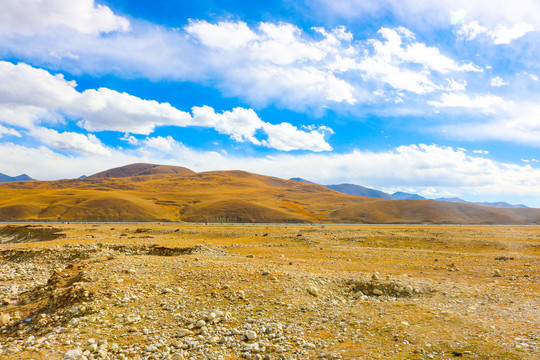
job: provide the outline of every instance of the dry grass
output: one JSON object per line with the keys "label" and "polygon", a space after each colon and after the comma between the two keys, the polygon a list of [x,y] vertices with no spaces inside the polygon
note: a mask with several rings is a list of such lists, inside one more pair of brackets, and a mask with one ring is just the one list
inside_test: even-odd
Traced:
{"label": "dry grass", "polygon": [[118,178],[94,178],[82,180],[67,180],[48,182],[24,182],[0,184],[0,221],[167,221],[223,223],[232,222],[257,223],[448,223],[473,224],[540,224],[540,209],[504,208],[420,200],[387,200],[345,195],[314,184],[308,184],[238,171],[219,171],[193,174],[175,173],[167,167],[163,168],[158,166],[150,169],[161,173]]}

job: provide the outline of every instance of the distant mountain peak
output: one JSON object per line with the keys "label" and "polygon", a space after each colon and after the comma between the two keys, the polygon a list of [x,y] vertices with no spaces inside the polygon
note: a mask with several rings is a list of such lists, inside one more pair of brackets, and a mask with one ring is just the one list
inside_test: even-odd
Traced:
{"label": "distant mountain peak", "polygon": [[351,195],[370,197],[385,199],[392,200],[395,198],[394,197],[384,192],[374,189],[358,185],[345,183],[344,184],[332,185],[325,185],[327,188],[343,193]]}
{"label": "distant mountain peak", "polygon": [[310,181],[299,177],[295,177],[297,178],[290,178],[289,180],[301,182],[311,184],[317,184],[315,183]]}
{"label": "distant mountain peak", "polygon": [[27,181],[33,181],[36,180],[32,178],[25,174],[23,174],[13,177],[0,173],[0,183],[3,182],[8,182]]}
{"label": "distant mountain peak", "polygon": [[407,199],[408,200],[427,200],[427,199],[417,194],[413,194],[404,192],[396,192],[391,195],[396,199],[401,200]]}

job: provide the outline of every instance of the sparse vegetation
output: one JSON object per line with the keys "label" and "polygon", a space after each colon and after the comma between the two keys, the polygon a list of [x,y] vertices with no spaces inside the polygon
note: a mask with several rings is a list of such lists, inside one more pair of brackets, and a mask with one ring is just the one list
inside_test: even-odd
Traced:
{"label": "sparse vegetation", "polygon": [[[37,242],[29,237],[0,247],[0,357],[23,359],[102,358],[107,359],[242,359],[447,359],[460,357],[466,359],[535,359],[539,357],[540,227],[271,225],[70,224],[54,226],[66,237]],[[29,229],[14,223],[8,236]],[[35,224],[32,231],[51,228]]]}

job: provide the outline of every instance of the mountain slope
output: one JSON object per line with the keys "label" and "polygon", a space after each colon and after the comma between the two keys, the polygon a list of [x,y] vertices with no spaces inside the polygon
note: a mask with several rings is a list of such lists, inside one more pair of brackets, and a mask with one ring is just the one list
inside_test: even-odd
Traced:
{"label": "mountain slope", "polygon": [[426,200],[426,198],[416,194],[407,193],[403,192],[396,192],[392,194],[392,197],[399,200],[406,200],[404,199],[413,200]]}
{"label": "mountain slope", "polygon": [[25,174],[20,175],[13,177],[0,173],[0,183],[7,182],[26,181],[33,181],[34,179]]}
{"label": "mountain slope", "polygon": [[395,198],[390,195],[384,192],[370,188],[358,185],[352,184],[340,184],[336,185],[323,185],[328,188],[345,194],[361,196],[377,198],[393,200]]}
{"label": "mountain slope", "polygon": [[[155,166],[151,167],[123,170],[119,173],[133,172],[137,176],[117,177],[99,177],[45,182],[41,181],[8,183],[0,184],[0,221],[30,220],[45,221],[149,221],[232,222],[363,223],[451,223],[474,224],[540,224],[540,209],[500,208],[426,200],[388,200],[342,194],[319,185],[286,180],[239,171],[217,171],[197,173],[164,173]],[[149,170],[159,170],[157,174],[139,175]]]}

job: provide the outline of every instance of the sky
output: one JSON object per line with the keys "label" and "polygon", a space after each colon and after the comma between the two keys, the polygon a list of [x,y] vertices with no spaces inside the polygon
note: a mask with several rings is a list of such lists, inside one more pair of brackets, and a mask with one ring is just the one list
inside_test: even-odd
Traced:
{"label": "sky", "polygon": [[300,177],[322,184],[353,183],[389,192],[406,191],[429,198],[458,197],[470,201],[506,201],[540,208],[540,16],[540,3],[536,0],[340,0],[273,0],[258,2],[241,0],[155,1],[120,0],[2,0],[0,7],[0,172],[12,176],[24,173],[38,180],[73,178],[136,162],[178,165],[197,171],[237,169],[284,178]]}

